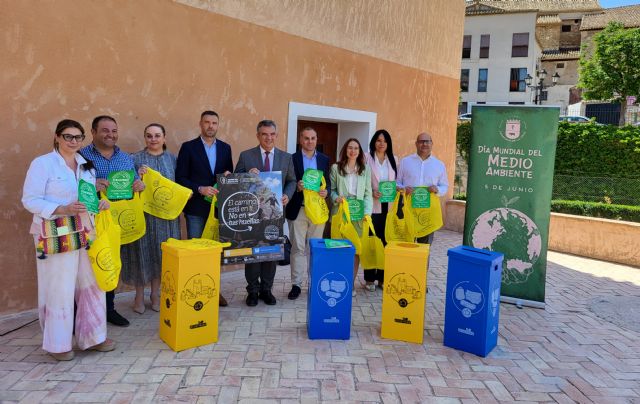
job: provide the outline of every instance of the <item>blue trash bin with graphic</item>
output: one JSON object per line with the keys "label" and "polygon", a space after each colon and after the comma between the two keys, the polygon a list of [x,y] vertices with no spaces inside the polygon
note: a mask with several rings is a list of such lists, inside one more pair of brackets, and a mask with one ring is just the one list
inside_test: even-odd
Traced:
{"label": "blue trash bin with graphic", "polygon": [[503,254],[498,252],[494,252],[465,246],[459,246],[448,250],[448,269],[446,291],[444,330],[444,345],[453,348],[478,355],[484,357],[497,345],[500,302],[500,294]]}
{"label": "blue trash bin with graphic", "polygon": [[310,259],[307,309],[307,322],[308,338],[313,339],[339,339],[346,340],[350,338],[353,280],[353,269],[355,249],[351,243],[345,240],[349,244],[345,247],[330,248],[326,246],[324,239],[310,239]]}

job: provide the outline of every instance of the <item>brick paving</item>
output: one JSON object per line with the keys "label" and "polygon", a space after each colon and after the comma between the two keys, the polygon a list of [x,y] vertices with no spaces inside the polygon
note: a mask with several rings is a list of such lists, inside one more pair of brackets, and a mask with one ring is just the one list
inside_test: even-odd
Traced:
{"label": "brick paving", "polygon": [[270,307],[261,303],[255,308],[246,308],[243,271],[222,273],[222,291],[231,304],[220,311],[219,343],[175,353],[157,337],[158,314],[148,309],[142,316],[131,311],[132,292],[118,294],[116,306],[133,323],[127,328],[109,327],[109,336],[118,342],[117,350],[109,353],[76,352],[76,358],[69,362],[56,362],[42,351],[40,326],[35,322],[0,338],[0,400],[4,402],[207,402],[279,403],[356,402],[410,403],[419,402],[465,403],[480,402],[590,402],[601,403],[640,402],[640,334],[597,317],[587,307],[599,296],[640,296],[640,269],[551,252],[548,264],[546,309],[518,308],[508,304],[501,304],[500,336],[498,346],[486,359],[444,347],[442,343],[447,249],[461,243],[461,234],[440,230],[432,251],[425,325],[425,342],[421,345],[380,339],[381,290],[370,293],[360,288],[354,301],[351,336],[349,341],[308,340],[306,332],[306,290],[296,302],[287,300],[289,267],[279,267],[274,292],[279,304]]}

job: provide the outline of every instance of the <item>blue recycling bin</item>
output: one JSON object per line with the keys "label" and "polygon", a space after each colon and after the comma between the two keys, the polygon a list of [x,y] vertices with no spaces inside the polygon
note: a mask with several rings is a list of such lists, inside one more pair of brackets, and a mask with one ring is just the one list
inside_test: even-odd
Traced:
{"label": "blue recycling bin", "polygon": [[327,248],[324,239],[310,239],[310,256],[307,310],[307,322],[308,338],[313,339],[339,339],[346,340],[350,338],[353,280],[353,269],[355,249],[351,243],[347,247],[333,248]]}
{"label": "blue recycling bin", "polygon": [[495,252],[464,246],[459,246],[448,250],[448,269],[446,291],[444,330],[444,345],[453,348],[485,357],[497,344],[500,302],[500,295],[503,253]]}

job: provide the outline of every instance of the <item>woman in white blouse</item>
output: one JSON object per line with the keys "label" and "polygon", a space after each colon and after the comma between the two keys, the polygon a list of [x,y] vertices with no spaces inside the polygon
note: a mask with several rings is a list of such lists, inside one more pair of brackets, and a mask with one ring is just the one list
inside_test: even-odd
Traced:
{"label": "woman in white blouse", "polygon": [[[373,199],[372,220],[376,234],[386,246],[385,233],[385,224],[390,202],[380,202],[381,193],[379,190],[379,183],[383,181],[395,181],[396,177],[398,162],[397,158],[393,153],[392,142],[390,134],[386,130],[382,129],[375,132],[369,144],[369,153],[366,154],[367,164],[370,167]],[[375,280],[380,288],[383,288],[384,278],[384,269],[368,269],[364,271],[364,277],[366,284],[366,288],[370,291],[375,291]]]}
{"label": "woman in white blouse", "polygon": [[[364,216],[371,215],[372,209],[372,196],[370,174],[370,170],[366,163],[363,151],[358,140],[354,138],[349,138],[340,151],[339,159],[336,163],[332,165],[330,172],[331,194],[331,198],[334,203],[333,208],[335,214],[341,202],[346,198],[353,198],[363,201],[364,210]],[[354,261],[354,286],[359,264],[359,256],[356,255]],[[361,234],[362,228],[362,220],[352,222],[356,230]],[[353,288],[353,296],[357,292]]]}
{"label": "woman in white blouse", "polygon": [[[57,360],[71,360],[74,356],[72,345],[75,317],[75,338],[78,348],[107,352],[115,349],[115,342],[107,338],[105,302],[105,293],[98,288],[86,249],[80,248],[75,250],[46,255],[36,259],[37,266],[39,319],[43,334],[43,349]],[[30,232],[34,237],[36,247],[43,228],[43,221],[68,216],[79,216],[84,227],[93,229],[92,221],[86,206],[78,200],[78,186],[81,179],[95,185],[95,170],[92,163],[88,161],[78,152],[85,137],[83,127],[76,121],[66,119],[59,122],[55,130],[54,150],[33,160],[27,173],[23,189],[22,204],[33,216]],[[100,201],[99,209],[109,209],[108,201]],[[74,314],[74,300],[78,310]]]}

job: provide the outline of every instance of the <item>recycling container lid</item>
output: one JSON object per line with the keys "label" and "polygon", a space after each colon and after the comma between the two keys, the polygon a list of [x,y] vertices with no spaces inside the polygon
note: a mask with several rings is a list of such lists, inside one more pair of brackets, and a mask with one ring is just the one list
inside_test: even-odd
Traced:
{"label": "recycling container lid", "polygon": [[448,250],[447,255],[462,260],[476,264],[491,263],[503,260],[504,254],[500,252],[492,251],[461,245]]}

